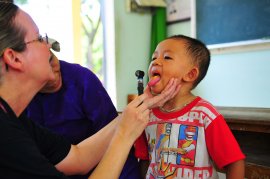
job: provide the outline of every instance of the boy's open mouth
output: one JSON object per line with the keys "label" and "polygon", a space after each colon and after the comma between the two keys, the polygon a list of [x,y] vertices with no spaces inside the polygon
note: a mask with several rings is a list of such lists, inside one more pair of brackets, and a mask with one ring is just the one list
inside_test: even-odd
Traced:
{"label": "boy's open mouth", "polygon": [[161,77],[160,73],[158,72],[154,69],[153,68],[151,75],[150,82],[149,80],[148,86],[150,86],[150,87],[155,85],[156,84],[160,81]]}

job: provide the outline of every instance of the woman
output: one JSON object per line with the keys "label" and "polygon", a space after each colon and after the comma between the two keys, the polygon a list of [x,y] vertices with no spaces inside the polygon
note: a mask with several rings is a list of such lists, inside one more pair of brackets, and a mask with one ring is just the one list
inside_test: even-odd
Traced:
{"label": "woman", "polygon": [[145,93],[136,99],[126,107],[122,115],[118,117],[94,135],[88,138],[76,145],[72,145],[62,137],[55,134],[37,125],[22,114],[25,109],[33,97],[47,82],[55,77],[50,66],[51,54],[49,50],[51,46],[48,42],[48,36],[39,36],[39,30],[30,16],[15,5],[11,3],[0,2],[0,100],[0,140],[1,144],[0,151],[0,177],[9,178],[67,178],[66,175],[83,174],[99,164],[90,177],[91,178],[117,178],[119,175],[131,147],[135,139],[139,136],[146,126],[149,116],[149,108],[160,105],[176,94],[179,89],[176,84],[178,82],[172,79],[171,82],[163,93],[157,97],[152,97],[147,89]]}

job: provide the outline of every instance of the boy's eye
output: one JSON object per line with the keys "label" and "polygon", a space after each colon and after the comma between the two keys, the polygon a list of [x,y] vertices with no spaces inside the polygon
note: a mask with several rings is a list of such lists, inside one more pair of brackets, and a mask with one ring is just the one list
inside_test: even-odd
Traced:
{"label": "boy's eye", "polygon": [[156,57],[152,57],[152,61],[156,60]]}
{"label": "boy's eye", "polygon": [[164,59],[173,59],[169,56],[165,56]]}

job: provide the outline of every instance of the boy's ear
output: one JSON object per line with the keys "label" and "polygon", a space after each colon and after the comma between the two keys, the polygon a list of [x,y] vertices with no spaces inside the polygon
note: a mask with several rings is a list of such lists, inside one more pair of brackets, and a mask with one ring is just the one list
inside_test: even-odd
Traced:
{"label": "boy's ear", "polygon": [[183,78],[184,80],[185,81],[190,82],[194,81],[198,78],[199,74],[199,70],[198,67],[194,66],[189,72],[185,74]]}
{"label": "boy's ear", "polygon": [[18,57],[18,53],[13,50],[14,49],[8,48],[4,51],[3,56],[3,60],[7,65],[8,66],[11,68],[19,70],[17,69],[21,69],[22,63],[21,59]]}

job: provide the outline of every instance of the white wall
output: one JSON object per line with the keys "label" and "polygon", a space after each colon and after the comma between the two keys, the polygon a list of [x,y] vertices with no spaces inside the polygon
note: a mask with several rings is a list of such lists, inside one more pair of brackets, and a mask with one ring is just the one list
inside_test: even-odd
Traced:
{"label": "white wall", "polygon": [[[260,50],[255,46],[247,51],[233,50],[229,52],[211,55],[211,63],[207,75],[194,91],[194,95],[198,95],[208,100],[216,106],[251,107],[255,107],[270,108],[270,50],[269,45],[264,50]],[[191,21],[187,21],[174,24],[168,26],[168,36],[179,34],[188,35],[192,36],[192,27]]]}
{"label": "white wall", "polygon": [[117,109],[120,111],[126,106],[127,102],[127,95],[137,93],[137,79],[135,75],[135,71],[139,69],[146,72],[148,68],[150,45],[151,16],[150,13],[143,14],[127,12],[125,4],[125,0],[118,0],[114,1],[115,5],[115,38],[116,44],[115,48],[116,52],[116,76],[117,96]]}
{"label": "white wall", "polygon": [[208,73],[202,83],[198,86],[194,92],[210,101],[215,105],[220,106],[248,107],[261,107],[270,108],[270,50],[264,50],[260,51],[255,51],[236,53],[227,54],[219,55],[213,55],[211,61]]}
{"label": "white wall", "polygon": [[[216,106],[251,107],[255,107],[270,108],[270,49],[261,50],[255,49],[251,49],[248,51],[236,51],[229,53],[211,55],[211,63],[207,75],[194,91],[194,94],[198,95],[208,100]],[[188,35],[191,30],[191,26],[190,21],[186,21],[168,26],[168,36],[178,34]]]}
{"label": "white wall", "polygon": [[185,22],[171,24],[167,26],[167,35],[170,36],[178,34],[186,35],[187,36],[191,36],[191,29],[190,31],[191,27],[190,29],[191,24],[190,21],[183,21]]}

